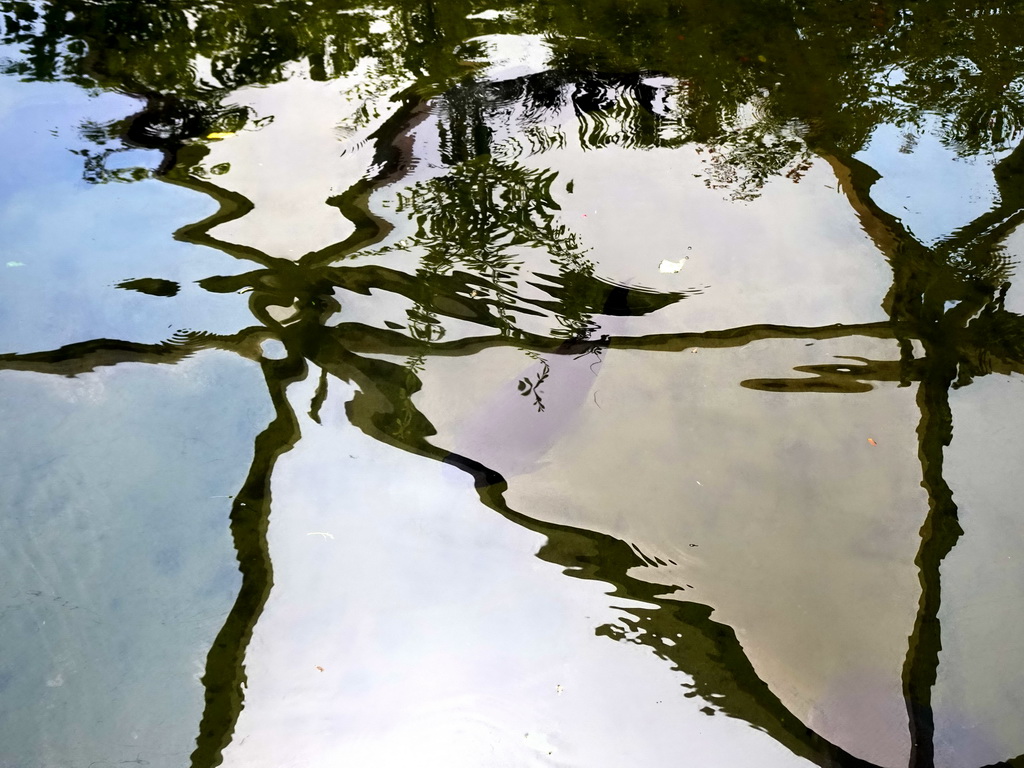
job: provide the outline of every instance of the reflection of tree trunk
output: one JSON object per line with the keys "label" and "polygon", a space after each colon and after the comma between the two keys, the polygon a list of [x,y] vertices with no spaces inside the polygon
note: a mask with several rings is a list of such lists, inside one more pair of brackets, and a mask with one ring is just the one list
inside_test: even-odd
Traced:
{"label": "reflection of tree trunk", "polygon": [[[820,154],[831,166],[839,185],[857,216],[861,226],[888,261],[893,272],[893,284],[881,305],[895,323],[915,323],[919,318],[920,303],[927,277],[933,272],[930,253],[903,225],[900,219],[878,206],[870,195],[871,188],[881,177],[874,169],[852,157],[836,151],[819,150]],[[906,366],[912,351],[907,333],[896,334],[901,346],[901,358]]]}
{"label": "reflection of tree trunk", "polygon": [[[908,326],[925,347],[918,398],[921,417],[918,433],[924,485],[929,497],[929,512],[921,531],[921,543],[916,560],[922,590],[917,618],[911,635],[903,675],[911,740],[910,768],[933,768],[935,720],[931,700],[938,673],[941,645],[941,564],[963,534],[951,489],[943,476],[943,453],[953,437],[949,392],[965,352],[963,330],[977,311],[989,304],[998,286],[1009,276],[1009,265],[1001,254],[1001,243],[1024,219],[1024,189],[1019,182],[1024,172],[1024,143],[997,164],[994,173],[1001,198],[995,207],[958,230],[934,248],[924,247],[897,218],[880,208],[870,197],[870,187],[879,177],[872,169],[852,158],[823,152],[866,232],[890,261],[894,280],[885,304],[895,328]],[[901,338],[902,357],[907,364],[913,351],[908,338]],[[951,310],[943,307],[950,301],[958,303]]]}
{"label": "reflection of tree trunk", "polygon": [[819,150],[819,154],[831,167],[840,189],[848,200],[864,230],[881,253],[891,260],[897,250],[899,242],[908,236],[898,219],[877,206],[869,194],[871,186],[882,177],[873,168],[853,158],[834,151]]}
{"label": "reflection of tree trunk", "polygon": [[[732,628],[713,620],[711,606],[665,598],[665,586],[633,576],[634,570],[645,562],[628,543],[605,533],[535,519],[511,509],[505,500],[506,480],[498,473],[472,458],[455,454],[428,441],[436,430],[411,400],[422,384],[413,370],[392,362],[354,355],[327,333],[306,350],[318,353],[317,362],[336,377],[355,383],[360,390],[345,408],[351,424],[373,438],[410,453],[456,466],[472,477],[482,503],[513,522],[547,537],[537,557],[562,567],[567,575],[612,585],[614,596],[637,601],[646,607],[623,607],[623,621],[634,628],[633,642],[644,645],[692,679],[690,696],[700,696],[727,716],[741,719],[765,732],[794,753],[824,768],[874,768],[873,764],[851,755],[809,728],[783,704],[755,671]],[[599,627],[596,633],[618,639],[615,626]]]}
{"label": "reflection of tree trunk", "polygon": [[1021,222],[1024,207],[1024,142],[1020,142],[1010,154],[999,160],[993,169],[993,178],[997,187],[1000,202],[993,208],[957,230],[947,239],[937,248],[945,257],[958,250],[969,248],[973,251],[979,251],[988,256],[995,252],[1000,244]]}
{"label": "reflection of tree trunk", "polygon": [[[942,475],[943,451],[953,435],[948,392],[967,345],[995,344],[991,339],[972,340],[962,332],[974,313],[990,299],[994,282],[1007,276],[996,248],[1018,223],[1024,199],[1016,193],[1024,152],[1016,151],[996,168],[1002,203],[933,250],[917,242],[900,221],[877,206],[868,193],[878,174],[855,159],[825,154],[862,225],[891,263],[895,276],[886,306],[892,318],[886,322],[803,328],[762,324],[713,332],[661,334],[580,342],[581,349],[591,346],[672,351],[699,347],[726,348],[773,338],[895,337],[901,341],[906,381],[919,377],[919,453],[930,504],[916,561],[923,591],[902,674],[912,740],[911,767],[930,768],[934,763],[933,689],[938,675],[940,644],[940,565],[962,535],[951,491]],[[546,524],[518,514],[504,505],[502,477],[471,460],[452,455],[427,442],[434,429],[410,400],[420,384],[413,370],[365,354],[468,355],[503,345],[556,353],[564,340],[524,333],[512,338],[491,335],[439,343],[411,339],[398,332],[346,323],[327,328],[314,322],[290,333],[288,349],[317,363],[326,373],[358,382],[360,391],[346,409],[353,424],[377,439],[410,452],[455,464],[476,477],[485,503],[516,522],[548,537],[540,556],[565,567],[570,575],[616,584],[616,594],[656,604],[658,609],[635,611],[641,642],[694,677],[697,693],[714,694],[723,711],[753,723],[796,752],[821,765],[855,766],[864,764],[805,728],[758,678],[730,629],[710,620],[710,608],[660,599],[662,590],[628,574],[640,561],[625,542],[590,531]],[[263,366],[277,417],[256,439],[253,464],[231,512],[231,527],[243,580],[238,596],[208,655],[204,678],[206,704],[192,761],[193,768],[219,766],[243,707],[244,655],[271,588],[272,570],[266,536],[270,507],[270,477],[277,458],[298,440],[298,425],[284,394],[287,383],[304,374],[304,363],[291,359]],[[428,113],[412,98],[381,130],[380,174],[353,187],[335,202],[357,229],[350,239],[307,256],[299,266],[214,239],[207,230],[246,211],[246,201],[215,194],[222,207],[214,216],[179,230],[179,239],[216,248],[263,265],[269,289],[250,275],[212,280],[203,287],[252,287],[261,299],[275,291],[308,297],[329,296],[332,286],[415,296],[415,279],[381,267],[326,267],[333,259],[386,236],[388,223],[379,221],[366,206],[369,194],[388,174],[401,175],[408,148],[397,142],[411,124]],[[144,345],[99,339],[46,353],[0,356],[0,367],[68,375],[124,361],[172,363],[198,348],[219,346],[249,355],[265,330],[252,328],[232,337],[197,336],[182,344]],[[445,282],[436,277],[430,285],[463,309],[453,316],[487,325],[486,305],[469,301],[471,284],[454,277]],[[953,253],[971,255],[965,275],[984,278],[973,284],[953,268]],[[879,366],[858,376],[865,381],[894,380],[890,367]],[[1002,363],[1011,370],[1024,370],[1019,348],[1008,347]],[[685,635],[689,641],[668,652],[657,638]],[[909,339],[922,339],[928,357],[914,362]],[[214,195],[215,185],[196,182],[191,187]],[[548,302],[552,312],[565,314],[565,302]],[[959,308],[943,310],[946,299],[963,301]]]}
{"label": "reflection of tree trunk", "polygon": [[[921,530],[921,542],[916,560],[922,592],[902,674],[911,741],[910,768],[932,768],[934,764],[934,717],[931,697],[938,673],[941,631],[938,615],[941,602],[941,563],[962,534],[952,493],[943,475],[943,451],[952,438],[952,421],[948,392],[956,377],[958,356],[951,322],[944,322],[941,309],[944,297],[934,297],[927,305],[937,303],[938,311],[925,312],[925,293],[949,266],[937,254],[917,241],[898,219],[879,207],[870,196],[870,188],[880,176],[869,167],[852,158],[829,153],[824,155],[866,232],[889,261],[893,272],[893,283],[884,305],[895,325],[908,324],[925,345],[926,357],[921,367],[918,403],[921,413],[918,433],[923,485],[929,496],[929,511]],[[901,338],[901,356],[907,371],[913,351],[908,338]]]}
{"label": "reflection of tree trunk", "polygon": [[304,376],[306,368],[304,360],[287,359],[283,361],[265,361],[263,365],[266,381],[276,413],[275,418],[255,440],[254,456],[250,471],[234,502],[230,517],[231,529],[243,581],[235,602],[208,653],[205,673],[202,680],[205,690],[205,707],[191,761],[192,768],[213,768],[221,764],[223,751],[230,742],[237,722],[244,705],[245,655],[255,625],[269,597],[273,579],[267,536],[271,497],[270,489],[271,475],[277,458],[292,447],[300,436],[298,424],[286,397],[287,384]]}
{"label": "reflection of tree trunk", "polygon": [[916,558],[922,590],[917,618],[911,635],[903,675],[911,739],[910,768],[931,768],[934,764],[934,716],[932,708],[932,690],[937,679],[941,646],[941,628],[938,616],[941,602],[941,563],[953,548],[962,534],[952,492],[943,475],[943,451],[952,439],[952,417],[949,402],[949,390],[956,375],[956,359],[950,352],[932,347],[928,351],[929,363],[922,378],[918,393],[921,420],[918,428],[919,454],[923,469],[923,485],[929,495],[929,511],[921,531],[921,544]]}
{"label": "reflection of tree trunk", "polygon": [[373,192],[404,177],[412,167],[412,129],[431,115],[426,100],[412,92],[405,92],[403,104],[370,136],[377,140],[373,163],[379,171],[375,174],[365,176],[340,194],[327,199],[326,203],[335,207],[354,226],[354,231],[346,239],[305,255],[299,261],[309,267],[326,265],[382,240],[393,230],[393,224],[372,211],[369,204]]}
{"label": "reflection of tree trunk", "polygon": [[162,181],[207,195],[219,204],[218,210],[200,221],[184,225],[174,233],[175,239],[188,243],[213,248],[239,259],[251,261],[272,268],[278,260],[251,246],[229,243],[211,235],[209,231],[220,225],[239,219],[253,210],[254,206],[249,198],[191,174],[191,172],[210,151],[207,147],[199,145],[188,145],[175,152],[175,165],[169,172],[159,177]]}
{"label": "reflection of tree trunk", "polygon": [[[826,149],[819,149],[819,154],[831,165],[838,182],[867,234],[889,261],[894,273],[893,286],[884,304],[894,322],[920,320],[923,300],[930,299],[932,303],[981,296],[991,297],[1000,284],[1010,276],[1010,264],[1001,253],[1002,243],[1024,220],[1024,141],[994,166],[993,173],[999,193],[999,201],[993,208],[952,233],[931,249],[920,243],[899,219],[878,206],[870,196],[870,187],[881,177],[872,168],[854,158]],[[925,296],[935,292],[942,296]]]}
{"label": "reflection of tree trunk", "polygon": [[[758,675],[732,627],[714,621],[712,606],[664,597],[665,586],[631,575],[645,562],[628,543],[605,533],[535,519],[511,509],[503,497],[507,486],[501,476],[471,460],[449,454],[442,459],[468,472],[475,478],[482,502],[517,524],[547,537],[536,557],[561,566],[566,575],[613,585],[612,596],[640,602],[644,607],[622,607],[621,622],[631,630],[630,641],[643,646],[690,678],[688,697],[699,696],[728,717],[740,719],[768,735],[793,753],[823,768],[877,768],[873,764],[855,756],[815,732],[790,711]],[[604,624],[595,633],[617,640],[625,639],[620,627]]]}

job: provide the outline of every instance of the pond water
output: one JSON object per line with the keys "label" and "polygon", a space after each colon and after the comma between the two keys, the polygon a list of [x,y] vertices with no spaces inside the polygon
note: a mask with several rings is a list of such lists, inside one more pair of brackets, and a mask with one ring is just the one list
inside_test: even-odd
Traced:
{"label": "pond water", "polygon": [[625,766],[1024,766],[1024,521],[1016,504],[1024,494],[1024,300],[1014,278],[1024,239],[1024,5],[986,2],[659,2],[651,0],[482,4],[474,0],[142,3],[0,1],[0,134],[5,150],[0,277],[0,647],[0,768],[378,766],[619,768]]}

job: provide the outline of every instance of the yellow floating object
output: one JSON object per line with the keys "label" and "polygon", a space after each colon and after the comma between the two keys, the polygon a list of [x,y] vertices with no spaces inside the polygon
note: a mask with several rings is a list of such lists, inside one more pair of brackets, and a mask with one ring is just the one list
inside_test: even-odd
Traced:
{"label": "yellow floating object", "polygon": [[224,139],[229,138],[237,134],[235,132],[214,132],[207,134],[206,139]]}

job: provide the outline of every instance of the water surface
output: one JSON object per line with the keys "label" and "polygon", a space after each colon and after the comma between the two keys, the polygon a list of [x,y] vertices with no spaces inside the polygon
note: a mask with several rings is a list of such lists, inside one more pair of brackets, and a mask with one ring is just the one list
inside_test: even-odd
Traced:
{"label": "water surface", "polygon": [[0,216],[6,252],[0,272],[1,553],[8,567],[0,585],[0,767],[142,764],[166,766],[627,766],[1014,766],[1024,760],[1019,604],[1023,582],[1016,517],[1024,330],[1014,279],[1024,215],[1024,26],[1018,3],[515,3],[135,3],[1,2],[0,131],[8,157]]}

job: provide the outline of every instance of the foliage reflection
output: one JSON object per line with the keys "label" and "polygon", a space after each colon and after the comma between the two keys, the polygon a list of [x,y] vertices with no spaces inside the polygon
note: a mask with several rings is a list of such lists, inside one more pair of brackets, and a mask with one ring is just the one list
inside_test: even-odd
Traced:
{"label": "foliage reflection", "polygon": [[[619,638],[627,630],[693,678],[694,690],[819,765],[868,765],[806,728],[756,675],[731,629],[712,620],[706,606],[660,598],[658,588],[630,574],[643,560],[628,544],[607,535],[531,519],[504,502],[505,478],[476,460],[431,443],[435,428],[413,402],[423,361],[433,356],[467,356],[501,345],[551,357],[615,349],[681,350],[739,346],[765,339],[871,337],[897,340],[899,359],[803,367],[798,377],[748,379],[741,386],[777,392],[863,393],[880,381],[917,385],[919,454],[930,505],[917,559],[923,593],[903,675],[914,767],[934,765],[932,693],[940,663],[941,564],[962,535],[956,503],[943,474],[943,453],[953,436],[948,392],[982,375],[1024,372],[1024,319],[1004,308],[1012,270],[1004,242],[1023,220],[1024,30],[1018,5],[959,2],[791,3],[519,3],[486,8],[463,1],[347,5],[339,2],[137,3],[111,2],[0,2],[5,42],[18,51],[3,63],[7,74],[129,93],[143,101],[141,112],[119,122],[81,127],[96,148],[84,154],[84,176],[91,182],[130,181],[151,175],[211,195],[222,207],[215,216],[179,230],[177,238],[226,251],[246,265],[238,274],[209,276],[200,286],[212,292],[247,292],[255,324],[228,337],[191,331],[158,345],[106,340],[83,341],[58,350],[0,357],[2,368],[67,375],[125,362],[172,363],[203,348],[220,347],[260,361],[277,417],[256,440],[251,471],[233,506],[231,524],[243,581],[238,598],[206,661],[206,706],[192,765],[217,766],[243,706],[246,649],[273,582],[266,535],[274,461],[301,437],[286,389],[316,365],[323,373],[310,413],[315,415],[333,378],[358,385],[347,415],[363,432],[403,450],[453,464],[472,474],[486,505],[549,539],[540,555],[575,577],[607,581],[620,594],[658,606],[602,633]],[[891,266],[893,278],[882,323],[812,327],[755,325],[712,332],[671,331],[647,336],[601,336],[595,317],[654,313],[698,292],[659,293],[602,280],[550,193],[558,175],[526,165],[524,160],[564,146],[571,130],[587,152],[613,146],[636,150],[700,145],[707,185],[750,200],[774,177],[800,178],[815,159],[827,162],[860,222]],[[212,180],[218,171],[206,167],[209,134],[259,128],[268,118],[231,102],[238,89],[303,77],[320,80],[355,74],[367,104],[389,98],[390,115],[359,114],[352,129],[369,131],[376,155],[367,176],[329,202],[354,224],[354,235],[293,260],[218,240],[213,227],[251,213],[251,201]],[[904,130],[907,150],[928,129],[963,157],[990,153],[998,200],[991,209],[936,243],[925,243],[871,197],[878,174],[855,157],[881,124]],[[543,35],[548,69],[498,81],[487,76],[488,35]],[[386,216],[370,204],[371,197],[414,167],[410,135],[425,124],[438,150],[437,168],[405,187]],[[339,294],[401,296],[408,310],[378,327],[347,321]],[[165,159],[155,171],[109,171],[109,156],[131,147],[160,148]],[[410,273],[356,260],[355,256],[414,254],[417,266]],[[178,289],[146,277],[118,286],[170,298]],[[258,345],[271,337],[284,344],[285,360],[263,360]],[[543,253],[549,271],[532,275],[521,262],[526,251]],[[407,238],[388,239],[401,223],[414,223]],[[659,637],[687,638],[668,650]]]}

